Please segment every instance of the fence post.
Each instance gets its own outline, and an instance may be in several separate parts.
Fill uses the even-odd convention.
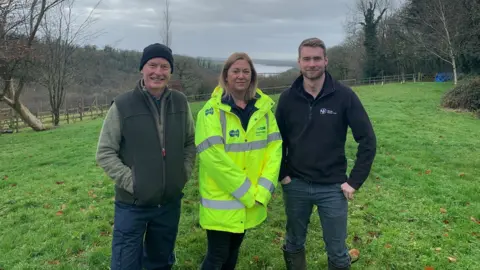
[[[18,113],[14,112],[15,116],[15,129],[16,133],[18,133],[19,125],[19,120]]]
[[[65,96],[65,102],[64,100],[65,107],[66,119],[68,125],[69,123],[69,110],[67,106],[67,99]]]
[[[78,105],[79,107],[79,113],[80,121],[83,121],[83,105],[82,107],[83,102],[83,98],[82,98]]]

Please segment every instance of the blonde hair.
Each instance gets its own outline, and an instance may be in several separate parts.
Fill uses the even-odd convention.
[[[245,100],[250,100],[255,98],[258,81],[257,80],[257,73],[254,67],[253,62],[249,56],[245,53],[240,52],[236,52],[229,56],[229,57],[225,62],[222,69],[221,73],[219,77],[219,84],[224,90],[224,96],[231,94],[227,86],[227,81],[228,71],[233,64],[238,60],[245,60],[249,63],[251,70],[251,78],[249,87],[245,95]]]

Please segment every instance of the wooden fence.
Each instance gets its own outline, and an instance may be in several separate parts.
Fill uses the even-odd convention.
[[[65,124],[74,123],[79,121],[96,119],[104,116],[110,105],[107,99],[101,103],[95,98],[90,106],[83,106],[81,101],[78,106],[74,107],[64,108],[60,111],[60,125]],[[421,77],[419,74],[405,74],[403,75],[383,76],[358,80],[359,79],[339,80],[343,83],[350,86],[374,84],[401,83],[422,81],[426,79]],[[15,133],[28,127],[20,118],[16,112],[9,108],[0,108],[0,134],[5,133]],[[33,113],[41,122],[48,127],[52,127],[54,118],[51,111],[40,111]],[[283,86],[271,87],[261,89],[268,94],[278,94],[288,87],[290,85],[281,85]],[[187,96],[190,102],[207,100],[210,96],[211,93]],[[429,77],[426,81],[432,81]]]
[[[82,106],[81,104],[76,107],[64,108],[60,110],[60,117],[59,125],[73,123],[85,120],[92,120],[104,116],[110,105],[110,103],[106,104],[98,104],[97,98],[90,106]],[[10,108],[0,108],[0,133],[16,133],[23,129],[28,128],[28,125],[25,124],[14,110]],[[40,111],[38,112],[32,112],[45,126],[52,127],[54,122],[54,116],[51,111]]]

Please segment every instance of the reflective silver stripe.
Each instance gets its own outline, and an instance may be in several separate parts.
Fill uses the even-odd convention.
[[[259,177],[259,181],[258,184],[263,187],[267,189],[271,193],[273,193],[275,189],[275,188],[272,182],[265,178],[261,177],[260,179]]]
[[[224,111],[222,110],[220,110],[220,122],[221,122],[223,138],[227,139],[226,138],[226,116]]]
[[[275,132],[273,133],[268,135],[268,137],[267,141],[270,142],[277,140],[281,140],[282,138],[281,139],[281,134],[279,132]]]
[[[223,138],[220,136],[213,136],[206,139],[197,146],[197,152],[200,153],[215,144],[223,144],[224,142]]]
[[[236,209],[242,209],[246,207],[242,204],[242,203],[237,200],[213,200],[202,198],[201,201],[202,206],[207,207],[205,208],[219,209],[223,210]]]
[[[266,147],[267,145],[267,140],[260,140],[262,141],[257,141],[245,143],[238,143],[226,144],[225,147],[225,151],[228,152],[241,152],[255,150],[262,149]]]
[[[251,182],[248,177],[247,177],[241,186],[233,192],[232,191],[232,195],[236,198],[239,199],[245,195],[248,191],[251,186]]]

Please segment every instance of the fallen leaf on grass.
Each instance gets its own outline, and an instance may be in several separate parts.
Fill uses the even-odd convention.
[[[388,249],[392,248],[392,245],[390,244],[386,244],[385,247],[386,248]]]
[[[449,224],[449,221],[448,220],[444,220],[443,223],[445,224]]]
[[[63,215],[63,211],[58,211],[57,210],[56,215],[59,216]]]
[[[460,177],[464,177],[465,175],[465,173],[460,173],[459,175]]]
[[[443,213],[447,213],[447,210],[444,208],[440,208],[440,212]]]
[[[44,203],[43,208],[47,209],[51,208],[51,205],[49,204],[45,204]]]
[[[480,224],[480,220],[477,220],[472,216],[470,219],[474,222],[478,224]]]
[[[430,266],[427,266],[423,269],[426,270],[434,270],[434,267]]]
[[[454,257],[448,257],[449,262],[455,262],[458,260]]]
[[[90,190],[89,192],[88,190],[88,195],[92,198],[96,198],[97,196],[98,195],[94,194],[94,190]]]
[[[57,181],[56,183],[57,185],[61,185],[64,184],[64,181]]]
[[[60,263],[60,261],[58,260],[54,260],[52,261],[48,261],[48,264],[55,265],[61,264]]]
[[[425,173],[426,174],[428,175],[431,174],[431,170],[426,170]]]
[[[362,241],[360,237],[359,236],[355,234],[353,238],[353,243],[360,243]]]
[[[434,250],[438,252],[442,250],[440,249],[442,248],[439,247],[435,248],[436,249]]]
[[[253,256],[253,261],[257,263],[259,260],[259,256]]]
[[[444,233],[443,235],[444,237],[448,237],[449,236],[448,233]]]

